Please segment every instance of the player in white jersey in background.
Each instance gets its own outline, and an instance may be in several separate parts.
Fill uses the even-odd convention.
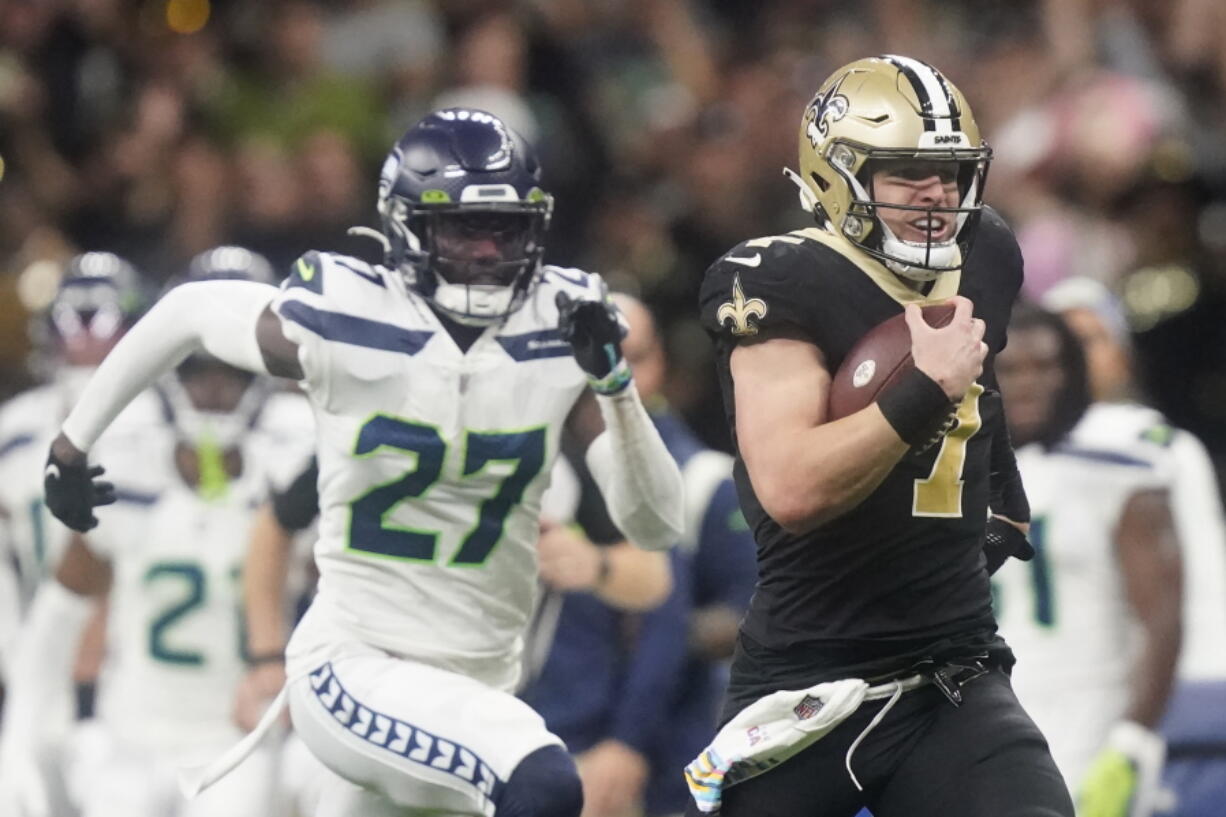
[[[1172,479],[1164,461],[1125,441],[1105,439],[1095,433],[1097,406],[1091,406],[1084,360],[1078,342],[1058,315],[1022,308],[1010,324],[1010,345],[998,358],[997,369],[1018,461],[1032,507],[1031,541],[1037,554],[1029,564],[1007,565],[993,577],[1000,630],[1018,655],[1012,683],[1020,701],[1047,737],[1055,760],[1075,796],[1079,814],[1097,817],[1136,817],[1149,814],[1156,802],[1164,748],[1156,730],[1172,686],[1181,638],[1181,560],[1167,493]]]
[[[1171,503],[1184,561],[1184,635],[1177,675],[1180,684],[1226,680],[1226,529],[1226,523],[1217,476],[1206,448],[1191,432],[1171,426],[1159,411],[1137,402],[1127,325],[1120,302],[1099,282],[1085,278],[1071,278],[1050,289],[1043,298],[1044,307],[1061,315],[1080,340],[1085,351],[1092,396],[1096,403],[1079,431],[1088,438],[1112,445],[1122,445],[1144,458],[1164,461],[1162,467],[1172,475]]]
[[[70,531],[47,511],[43,502],[44,447],[52,440],[95,367],[146,307],[148,298],[143,277],[130,263],[109,252],[88,252],[71,257],[60,267],[56,293],[45,311],[32,319],[30,331],[36,355],[33,367],[48,381],[13,398],[0,407],[0,575],[0,633],[0,684],[7,684],[15,641],[38,584],[53,573],[68,544]],[[150,394],[142,394],[124,412],[100,442],[103,446],[155,420],[157,407]],[[71,678],[64,677],[56,711],[43,713],[43,730],[48,735],[67,735],[76,709]],[[58,756],[50,753],[39,756],[27,772],[39,776],[56,804],[66,808]],[[83,646],[78,669],[83,680],[91,681],[96,668],[94,636],[89,646]]]
[[[25,609],[40,581],[52,574],[67,545],[69,531],[44,508],[42,479],[46,445],[53,439],[92,372],[146,306],[147,294],[139,272],[130,264],[112,253],[90,252],[73,257],[64,264],[56,295],[44,314],[37,315],[30,329],[37,353],[36,367],[45,372],[48,382],[20,394],[0,406],[0,564],[15,571],[17,594],[0,599],[0,669],[2,673],[8,649],[2,632],[16,633],[15,617]],[[110,435],[123,433],[123,429],[150,422],[156,415],[154,401],[146,394],[127,410]]]
[[[231,694],[244,669],[239,573],[253,513],[273,485],[286,483],[310,456],[313,433],[311,410],[301,395],[272,392],[270,379],[254,377],[206,355],[193,355],[156,386],[163,420],[112,438],[99,448],[111,465],[117,503],[102,512],[106,523],[86,537],[75,535],[53,578],[39,588],[29,621],[18,642],[11,695],[13,717],[0,745],[0,814],[37,817],[48,812],[44,795],[25,778],[24,758],[40,753],[45,742],[57,739],[43,728],[94,598],[106,599],[106,655],[99,684],[96,712],[60,754],[71,798],[81,817],[182,817],[226,814],[265,817],[271,808],[267,753],[189,806],[177,788],[176,764],[204,762],[242,735],[230,720]],[[225,246],[196,257],[186,280],[273,280],[268,262],[244,249]]]
[[[681,476],[642,406],[620,350],[621,325],[598,276],[540,265],[552,200],[540,187],[539,166],[529,146],[494,116],[470,109],[444,109],[427,116],[400,139],[384,164],[378,189],[386,267],[314,251],[299,260],[281,290],[240,282],[191,283],[159,302],[104,362],[51,448],[47,506],[74,528],[96,525],[86,451],[128,397],[199,346],[237,366],[301,380],[315,410],[320,473],[319,592],[288,646],[286,688],[295,729],[316,756],[341,776],[323,797],[320,815],[467,814],[506,817],[576,817],[583,797],[572,760],[536,714],[511,694],[519,674],[522,634],[534,605],[539,504],[564,425],[579,437],[615,522],[630,540],[649,549],[667,548],[681,535]],[[229,766],[238,751],[193,781],[200,786]]]

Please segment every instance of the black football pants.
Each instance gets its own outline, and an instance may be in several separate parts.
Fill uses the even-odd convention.
[[[962,686],[963,703],[956,707],[932,684],[904,694],[855,750],[850,764],[865,791],[856,788],[844,765],[848,748],[887,701],[869,701],[831,733],[776,768],[727,789],[719,817],[852,817],[865,805],[878,817],[1074,817],[1068,790],[1049,753],[1045,739],[1017,701],[1007,675],[998,668]],[[701,815],[691,801],[686,817]]]

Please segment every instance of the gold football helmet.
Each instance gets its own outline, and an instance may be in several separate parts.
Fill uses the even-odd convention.
[[[830,229],[842,235],[895,272],[916,281],[931,281],[943,272],[960,267],[978,223],[991,150],[983,141],[969,106],[961,92],[932,66],[911,58],[889,55],[859,60],[837,70],[824,83],[804,111],[799,134],[799,174],[787,171],[800,188],[802,204]],[[928,207],[888,204],[873,199],[872,173],[891,161],[952,162],[951,174],[957,180],[960,203],[957,207]],[[926,241],[902,241],[881,219],[877,209],[883,207],[921,211],[930,219],[944,217],[956,220],[952,236],[944,241],[933,240],[931,230]]]

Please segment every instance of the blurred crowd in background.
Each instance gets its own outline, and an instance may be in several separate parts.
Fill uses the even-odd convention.
[[[933,62],[964,90],[995,153],[986,199],[1005,213],[1023,242],[1031,297],[1074,273],[1100,279],[1123,298],[1144,390],[1172,420],[1203,437],[1221,467],[1226,455],[1226,152],[1226,7],[1212,0],[345,0],[0,0],[0,397],[31,383],[26,311],[36,312],[53,295],[57,262],[80,250],[112,250],[136,263],[157,287],[197,252],[225,242],[265,253],[282,271],[306,248],[344,251],[378,261],[378,245],[345,234],[350,225],[372,224],[378,164],[394,137],[433,106],[456,104],[489,109],[538,144],[557,207],[546,260],[601,272],[618,288],[639,294],[660,316],[672,366],[667,396],[709,443],[728,447],[707,344],[697,325],[695,299],[702,272],[719,254],[743,239],[806,225],[782,166],[794,165],[799,114],[821,79],[839,65],[869,54],[897,52]]]

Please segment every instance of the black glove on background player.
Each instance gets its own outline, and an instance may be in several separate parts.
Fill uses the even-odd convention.
[[[577,363],[588,374],[590,386],[599,394],[611,395],[623,390],[631,381],[631,372],[622,354],[620,344],[627,331],[620,319],[616,307],[605,298],[598,300],[575,299],[560,291],[555,300],[559,313],[559,333],[570,344]]]
[[[90,466],[83,456],[78,463],[72,464],[58,457],[53,447],[49,455],[44,475],[45,504],[55,517],[74,530],[85,533],[99,523],[93,511],[95,507],[113,504],[116,500],[113,483],[97,479],[105,472],[101,465]]]

